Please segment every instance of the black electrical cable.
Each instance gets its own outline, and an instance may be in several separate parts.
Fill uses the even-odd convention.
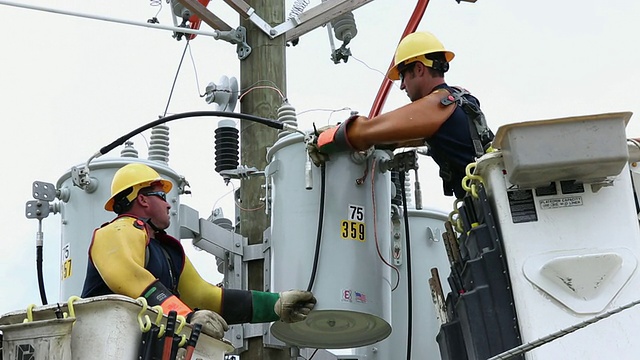
[[[180,113],[164,117],[142,126],[122,136],[111,143],[103,147],[99,151],[100,155],[104,155],[137,134],[156,126],[173,120],[192,117],[204,117],[208,116],[232,118],[251,121],[255,122],[280,130],[284,129],[284,123],[274,120],[246,114],[220,111],[194,111],[192,112]]]
[[[407,306],[408,312],[407,316],[408,320],[407,331],[407,352],[406,354],[407,360],[411,360],[412,334],[413,311],[412,310],[412,270],[411,259],[410,234],[408,214],[407,206],[406,191],[404,186],[402,186],[402,197],[405,228],[406,256],[407,280]],[[399,184],[405,184],[405,171],[399,171]]]
[[[44,284],[43,269],[43,245],[36,245],[36,257],[37,273],[38,283],[41,300],[43,305],[48,305]]]
[[[307,287],[307,291],[311,291],[314,283],[316,274],[321,242],[323,225],[324,209],[325,194],[326,180],[326,165],[322,163],[321,167],[321,184],[320,197],[319,212],[317,232],[316,244],[313,263],[311,276]]]

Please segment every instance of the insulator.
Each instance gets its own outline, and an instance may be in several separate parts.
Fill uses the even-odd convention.
[[[303,13],[305,8],[309,5],[310,1],[311,0],[296,0],[294,3],[290,12],[287,19],[291,19],[298,16]]]
[[[393,183],[395,190],[395,195],[391,198],[391,203],[395,205],[401,205],[402,203],[402,198],[403,184],[400,183],[399,173],[397,170],[393,170],[390,172],[391,178],[391,182]]]
[[[410,207],[412,203],[412,195],[411,197],[412,191],[410,173],[406,171],[405,176],[405,180],[404,185],[406,200],[407,206]]]
[[[298,123],[297,122],[297,118],[295,108],[292,106],[285,100],[282,105],[278,110],[278,121],[289,125],[297,127]],[[279,131],[278,135],[278,139],[279,139],[288,135],[293,131],[283,129]]]
[[[152,128],[150,140],[149,153],[148,159],[151,160],[161,162],[168,164],[169,158],[169,127],[163,124],[162,125],[158,125]]]
[[[331,24],[334,29],[334,33],[336,38],[341,41],[347,42],[347,43],[357,35],[357,30],[354,17],[352,12],[347,12],[332,20]]]
[[[132,158],[138,158],[138,152],[133,146],[133,142],[131,141],[127,141],[125,142],[125,146],[121,151],[120,155],[121,157]]]
[[[236,170],[239,164],[239,131],[236,129],[234,120],[222,120],[218,122],[218,127],[215,131],[215,171],[219,173],[224,170]]]

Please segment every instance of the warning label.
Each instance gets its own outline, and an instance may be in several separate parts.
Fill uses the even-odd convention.
[[[571,196],[567,197],[551,199],[540,200],[540,208],[544,210],[549,209],[561,208],[566,207],[581,206],[583,205],[582,196]]]
[[[513,223],[533,222],[538,220],[535,205],[533,194],[531,190],[515,190],[513,191],[508,191],[507,194]]]

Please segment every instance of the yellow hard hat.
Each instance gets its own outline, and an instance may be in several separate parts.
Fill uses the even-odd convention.
[[[147,187],[156,182],[161,182],[164,192],[167,193],[172,189],[173,185],[170,181],[164,179],[153,169],[147,165],[139,163],[132,163],[124,166],[117,171],[113,178],[111,186],[111,196],[105,204],[104,208],[109,211],[113,211],[114,207],[115,197],[123,191],[131,187],[133,188],[131,192],[126,197],[129,202],[133,200],[137,196],[140,189]]]
[[[453,52],[446,50],[441,42],[432,34],[428,32],[415,32],[404,37],[400,42],[396,50],[394,60],[394,65],[389,71],[387,75],[391,80],[400,80],[398,66],[402,64],[407,64],[418,61],[422,62],[425,66],[432,67],[433,61],[423,55],[440,52],[444,53],[447,63],[451,61],[455,56]]]

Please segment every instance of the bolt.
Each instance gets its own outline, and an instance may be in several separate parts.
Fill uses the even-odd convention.
[[[330,320],[328,322],[327,320],[327,324],[330,326],[328,327],[334,327],[336,323],[335,322],[334,320]]]
[[[271,36],[272,35],[273,36],[277,34],[275,33],[277,33],[275,29],[271,29],[269,32]]]
[[[236,336],[236,340],[237,338],[238,340],[242,338],[241,337],[240,334],[237,334]]]

